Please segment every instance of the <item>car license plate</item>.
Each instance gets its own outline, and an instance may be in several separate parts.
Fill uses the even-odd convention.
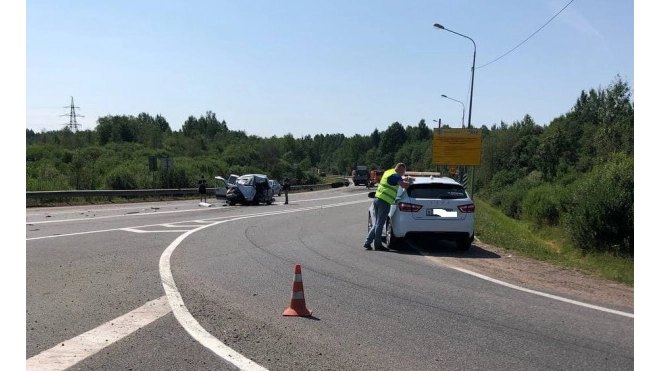
[[[442,209],[442,213],[455,211],[453,209],[449,208],[440,208],[436,209],[431,208],[427,209],[426,210],[426,215],[429,216],[438,215],[439,217]]]

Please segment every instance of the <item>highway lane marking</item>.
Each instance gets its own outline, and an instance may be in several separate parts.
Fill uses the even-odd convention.
[[[562,297],[542,292],[529,289],[502,281],[474,272],[462,268],[450,266],[451,268],[476,277],[501,285],[521,291],[572,304],[596,310],[610,313],[630,318],[634,318],[634,314],[598,306]]]
[[[26,371],[58,371],[67,369],[86,358],[97,353],[106,347],[118,341],[158,319],[171,312],[166,295],[145,304],[137,309],[105,323],[94,329],[63,342],[26,360]]]
[[[164,230],[145,230],[130,228],[123,228],[122,230],[129,232],[138,233],[138,234],[153,233],[173,233],[171,232],[180,233],[184,233],[188,231],[189,230],[176,230],[172,229]]]
[[[507,287],[517,290],[533,294],[568,303],[592,309],[610,313],[630,318],[634,318],[634,314],[626,312],[615,310],[586,303],[558,296],[538,291],[515,285],[489,277],[466,269],[460,268],[438,260],[437,258],[428,254],[416,245],[410,244],[416,251],[436,264],[445,267],[456,270],[475,277]]]
[[[93,231],[81,232],[64,234],[60,234],[48,236],[34,237],[30,238],[26,238],[26,241],[45,239],[64,237],[74,236],[99,233],[110,232],[123,230],[128,228],[114,228],[116,229],[97,230]]]
[[[159,267],[162,283],[174,315],[177,320],[193,339],[197,340],[201,344],[226,361],[236,366],[241,370],[252,371],[267,371],[267,369],[259,365],[253,361],[234,350],[205,330],[188,310],[175,283],[171,271],[170,262],[171,256],[175,249],[186,237],[202,229],[235,220],[251,218],[247,216],[243,216],[235,219],[220,221],[186,232],[173,241],[163,253],[160,258]]]

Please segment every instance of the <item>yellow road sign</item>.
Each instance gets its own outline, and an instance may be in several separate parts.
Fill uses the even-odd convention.
[[[449,165],[453,166],[468,165],[480,165],[481,159],[482,137],[482,133],[481,129],[462,129],[440,128],[434,128],[433,139],[432,165]]]

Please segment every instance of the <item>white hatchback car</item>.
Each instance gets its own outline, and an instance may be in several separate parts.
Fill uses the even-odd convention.
[[[452,178],[443,177],[438,173],[417,173],[409,172],[405,175],[414,177],[414,182],[407,190],[399,187],[394,205],[392,205],[386,222],[383,229],[383,245],[391,249],[395,248],[401,240],[408,237],[424,235],[432,236],[445,240],[453,240],[459,250],[468,250],[474,239],[475,205],[463,186]],[[367,227],[369,231],[375,222],[374,210],[371,204],[368,213]],[[369,198],[375,197],[375,192],[369,192]]]

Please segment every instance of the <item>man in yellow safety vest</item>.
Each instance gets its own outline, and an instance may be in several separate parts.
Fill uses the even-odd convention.
[[[402,178],[406,171],[406,167],[404,163],[397,163],[395,167],[384,172],[379,183],[373,202],[373,206],[375,218],[375,222],[369,231],[365,241],[363,247],[370,250],[372,241],[374,244],[373,250],[383,250],[381,239],[384,225],[390,210],[390,206],[394,204],[397,192],[399,186],[405,189],[408,188],[414,179],[410,178]]]

